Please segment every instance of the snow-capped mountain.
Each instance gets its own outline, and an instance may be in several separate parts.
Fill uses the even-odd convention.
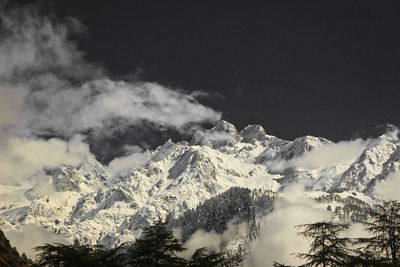
[[[346,191],[353,190],[362,192],[367,189],[369,183],[385,170],[385,174],[388,174],[387,167],[389,158],[393,155],[392,159],[389,162],[397,161],[396,160],[394,151],[399,148],[399,141],[385,135],[382,135],[375,139],[370,143],[369,147],[364,150],[360,156],[342,176],[333,190],[342,191]]]
[[[356,158],[333,164],[303,163],[320,149],[328,147],[335,147],[335,143],[321,137],[305,136],[289,141],[270,135],[259,125],[249,125],[239,133],[233,124],[221,120],[213,129],[195,132],[190,142],[183,141],[175,143],[170,140],[153,151],[147,151],[148,159],[144,165],[123,171],[113,177],[103,165],[92,156],[88,156],[77,166],[60,166],[56,168],[43,170],[40,183],[34,184],[28,189],[26,185],[16,186],[7,186],[4,191],[22,194],[20,198],[5,199],[0,201],[0,228],[6,231],[22,231],[24,226],[33,224],[54,232],[71,242],[78,241],[82,243],[112,245],[133,240],[140,235],[142,227],[150,224],[158,218],[167,219],[175,227],[185,227],[187,235],[195,231],[193,224],[188,229],[188,224],[196,214],[201,214],[198,220],[206,221],[207,209],[220,205],[220,210],[225,210],[227,214],[222,218],[218,230],[208,225],[205,230],[221,231],[229,220],[240,218],[250,224],[259,215],[268,213],[273,207],[273,203],[285,186],[295,182],[302,182],[310,192],[310,196],[319,199],[318,205],[329,209],[344,221],[343,210],[350,202],[366,209],[378,200],[373,191],[376,181],[385,180],[391,172],[399,170],[400,164],[400,143],[394,136],[386,135],[364,141],[365,145]],[[235,201],[240,202],[244,209],[235,209]],[[363,217],[362,213],[355,213],[351,220]],[[195,228],[205,228],[204,224],[198,222]],[[332,206],[343,208],[332,210]]]

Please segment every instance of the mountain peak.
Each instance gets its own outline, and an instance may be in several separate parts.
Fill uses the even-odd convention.
[[[301,155],[305,152],[310,151],[319,146],[329,144],[333,144],[333,142],[321,137],[308,136],[305,136],[297,138],[296,139],[286,145],[279,153],[279,157],[288,160],[294,157],[300,156]]]
[[[89,166],[87,165],[94,166],[102,166],[101,163],[98,162],[95,156],[91,155],[86,155],[83,159],[80,165],[80,167],[85,166]]]
[[[215,127],[210,130],[211,131],[221,132],[228,133],[237,134],[238,132],[235,126],[232,124],[224,120],[222,120],[218,122]]]
[[[260,141],[264,140],[266,135],[264,128],[260,125],[247,125],[240,133],[243,139],[242,141],[245,142],[250,142],[254,139]]]
[[[387,179],[392,171],[400,170],[400,143],[386,135],[368,142],[355,143],[356,148],[338,147],[333,145],[324,151],[307,153],[316,148],[334,143],[322,137],[305,136],[289,141],[267,134],[261,125],[248,125],[239,134],[233,124],[221,120],[215,127],[209,130],[195,132],[190,143],[175,143],[169,140],[155,150],[144,151],[139,157],[128,158],[128,164],[136,165],[136,160],[144,161],[142,165],[130,168],[128,173],[114,179],[109,179],[105,168],[91,154],[84,158],[79,166],[61,166],[44,172],[51,177],[56,192],[48,198],[36,198],[42,191],[36,185],[15,203],[0,206],[0,221],[4,222],[4,229],[23,231],[25,226],[33,222],[61,234],[70,242],[76,239],[83,244],[99,244],[109,246],[117,245],[140,236],[142,227],[149,224],[156,219],[177,218],[209,199],[215,199],[211,202],[224,215],[233,215],[230,208],[219,208],[223,205],[238,206],[246,215],[253,211],[254,195],[241,189],[227,198],[222,198],[222,203],[216,202],[215,197],[234,187],[252,190],[278,192],[293,182],[302,183],[317,196],[330,192],[355,191],[359,197],[367,189],[373,189],[372,181]],[[241,196],[250,201],[248,209],[242,207]],[[25,187],[13,189],[16,196]],[[355,156],[340,156],[349,151]],[[206,214],[199,214],[201,220],[208,218]],[[199,229],[199,225],[193,225],[193,231]],[[345,143],[339,146],[349,145]]]

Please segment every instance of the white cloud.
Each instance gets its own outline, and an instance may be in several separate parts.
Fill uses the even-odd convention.
[[[85,155],[89,154],[89,149],[88,145],[82,142],[82,136],[77,135],[68,141],[64,141],[59,139],[54,138],[49,140],[43,140],[21,137],[9,137],[2,142],[0,152],[0,161],[2,165],[0,169],[0,184],[17,184],[25,181],[36,172],[41,171],[43,167],[55,167],[61,164],[78,165]]]
[[[205,247],[212,251],[220,251],[222,247],[226,245],[237,238],[245,236],[247,227],[246,223],[234,224],[236,223],[229,222],[227,225],[227,229],[221,234],[216,233],[215,231],[207,232],[201,229],[200,229],[193,233],[183,246],[187,248],[181,255],[184,257],[188,258],[199,248]]]
[[[251,253],[244,266],[260,267],[271,266],[274,261],[291,265],[297,265],[303,263],[300,259],[296,258],[292,253],[303,253],[309,251],[309,245],[308,241],[297,235],[296,225],[311,223],[328,220],[331,218],[331,214],[326,211],[315,207],[315,204],[309,199],[304,191],[303,185],[299,184],[294,184],[286,188],[276,205],[274,211],[266,216],[263,221],[259,240],[254,243],[251,249]]]
[[[400,195],[399,191],[400,187],[400,172],[393,172],[384,180],[377,182],[375,189],[376,194],[383,199],[388,200],[395,200],[400,201]]]
[[[189,129],[186,125],[218,120],[222,114],[199,103],[196,98],[204,97],[205,92],[194,92],[190,94],[184,91],[165,87],[157,83],[113,81],[106,76],[102,68],[85,61],[83,52],[79,51],[76,44],[69,39],[70,32],[82,32],[85,28],[78,20],[69,18],[66,22],[50,16],[41,16],[33,6],[22,9],[6,9],[0,10],[0,125],[1,148],[0,153],[1,166],[0,173],[0,183],[19,183],[45,166],[55,166],[61,164],[77,164],[83,155],[89,153],[88,145],[84,144],[85,138],[76,134],[86,135],[90,131],[94,134],[112,132],[109,122],[118,119],[118,126],[140,125],[145,121],[157,128],[169,127],[183,132]],[[137,164],[145,159],[139,152],[126,157],[118,159],[110,165],[115,173],[117,167],[124,168],[129,164]],[[61,137],[63,140],[55,138],[47,140],[39,139],[43,136]]]
[[[194,98],[182,91],[173,90],[162,86],[156,83],[128,83],[121,81],[117,82],[106,79],[87,82],[79,88],[71,88],[60,90],[44,90],[32,93],[30,102],[35,109],[33,111],[32,126],[37,133],[45,129],[49,129],[60,134],[66,133],[71,134],[89,129],[102,128],[107,121],[118,118],[123,118],[126,124],[141,124],[144,120],[149,121],[157,125],[171,127],[183,131],[186,124],[191,123],[200,123],[206,121],[215,121],[220,118],[220,114],[209,108],[198,103]],[[44,110],[36,108],[43,104],[47,105]]]
[[[47,16],[40,16],[38,10],[32,6],[26,7],[22,9],[15,8],[15,9],[4,8],[0,13],[0,18],[2,23],[3,37],[0,43],[0,73],[3,78],[11,78],[17,76],[25,79],[34,78],[35,75],[26,75],[28,71],[33,71],[37,73],[46,72],[56,68],[65,67],[72,67],[76,68],[75,74],[83,70],[87,71],[92,67],[82,60],[83,53],[76,49],[76,44],[68,39],[70,30],[78,32],[83,30],[83,25],[79,23],[76,19],[69,19],[67,24],[55,19],[51,19]],[[68,23],[70,27],[66,27]],[[81,75],[86,73],[84,71]]]
[[[327,144],[317,147],[310,151],[305,152],[304,154],[300,156],[286,161],[284,160],[274,160],[267,162],[267,166],[272,170],[277,171],[281,171],[287,168],[303,168],[307,169],[318,168],[327,168],[332,166],[336,166],[342,164],[350,164],[354,162],[362,153],[367,147],[370,141],[371,140],[367,140],[358,139],[354,140],[346,141],[341,141],[337,143],[331,144]]]
[[[139,147],[135,147],[138,149],[132,151],[138,151],[136,152],[132,152],[130,155],[117,158],[116,158],[110,162],[107,169],[113,176],[124,175],[128,173],[130,171],[136,168],[143,166],[149,161],[150,157],[150,153],[146,152],[141,152],[141,150]]]
[[[89,129],[105,130],[104,125],[109,119],[122,118],[125,123],[139,125],[145,120],[159,126],[175,128],[180,131],[188,130],[186,125],[220,120],[220,113],[199,103],[197,99],[206,95],[203,91],[188,93],[182,90],[168,88],[157,83],[113,81],[106,76],[101,68],[88,63],[83,58],[83,53],[77,49],[76,44],[68,39],[71,28],[75,31],[80,31],[83,27],[75,18],[65,23],[39,15],[34,9],[0,11],[0,18],[3,23],[2,30],[7,33],[0,39],[0,81],[1,95],[7,99],[7,103],[17,103],[17,108],[23,106],[25,112],[23,118],[28,121],[28,127],[36,134],[54,134],[68,138],[77,133],[81,133]],[[22,119],[22,116],[16,117],[11,105],[4,105],[1,111],[5,110],[6,118],[1,123],[2,128]],[[4,89],[6,83],[12,90]],[[73,27],[66,27],[67,23]]]
[[[311,151],[307,152],[299,159],[295,165],[306,168],[322,168],[348,163],[352,163],[360,156],[364,149],[366,149],[368,142],[364,140],[360,139],[349,141],[343,141],[333,144],[329,144],[318,147]]]
[[[0,137],[9,129],[17,129],[19,132],[26,127],[25,116],[22,109],[23,105],[24,99],[28,91],[23,87],[17,87],[12,85],[6,84],[0,82]]]

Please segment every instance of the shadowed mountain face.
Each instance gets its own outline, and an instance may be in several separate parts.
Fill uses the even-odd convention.
[[[359,139],[335,143],[321,137],[305,136],[289,141],[269,134],[259,125],[250,125],[241,130],[226,121],[220,121],[212,129],[194,132],[190,142],[169,140],[154,150],[132,150],[131,155],[114,161],[108,167],[97,161],[93,154],[89,154],[79,163],[73,165],[63,164],[46,168],[22,184],[9,186],[0,193],[0,227],[6,231],[13,231],[23,234],[31,234],[26,229],[32,224],[54,234],[70,243],[78,241],[82,244],[112,246],[130,242],[140,236],[143,228],[159,218],[180,229],[184,239],[197,238],[196,232],[200,230],[224,236],[226,231],[235,233],[217,244],[219,249],[237,253],[260,233],[263,217],[268,215],[276,197],[286,198],[292,187],[307,199],[319,199],[323,202],[312,202],[311,208],[332,213],[338,221],[346,223],[357,222],[365,218],[369,208],[391,192],[383,182],[397,182],[392,173],[400,173],[400,142],[391,132],[375,138],[366,140]],[[108,152],[108,147],[104,145],[104,152]]]
[[[29,265],[26,260],[21,257],[15,248],[12,248],[9,241],[5,236],[3,232],[0,229],[0,266],[10,267],[14,267],[29,266]]]
[[[380,124],[368,129],[361,131],[357,133],[352,137],[356,138],[360,138],[365,139],[372,138],[376,138],[386,133],[392,132],[392,133],[398,137],[400,136],[398,132],[396,130],[398,127],[392,124],[388,123],[382,123],[384,124]]]
[[[154,149],[163,144],[169,139],[172,139],[173,141],[190,140],[192,133],[197,128],[193,128],[195,125],[189,124],[181,131],[171,127],[157,125],[151,122],[143,120],[139,125],[130,124],[126,120],[120,119],[115,119],[108,122],[103,130],[92,130],[86,133],[87,135],[87,140],[91,151],[102,164],[107,164],[114,159],[124,155],[129,154],[128,147],[134,147],[139,150]],[[208,123],[199,123],[197,126],[198,129],[203,129],[208,127],[212,127],[212,125]]]

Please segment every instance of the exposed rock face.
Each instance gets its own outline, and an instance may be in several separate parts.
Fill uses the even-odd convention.
[[[262,141],[266,139],[266,135],[265,131],[263,127],[259,125],[247,125],[240,133],[240,134],[242,137],[242,141],[245,142],[250,142],[248,143],[254,142],[254,140]]]
[[[196,131],[192,138],[190,144],[193,145],[208,146],[216,149],[225,146],[233,146],[238,143],[241,139],[241,137],[233,124],[229,123],[225,121],[220,121],[216,126],[211,129],[204,132],[200,131]]]
[[[28,262],[20,256],[16,248],[11,247],[9,240],[5,237],[4,233],[0,230],[0,266],[9,267],[22,267],[29,266]]]
[[[321,137],[305,136],[297,138],[291,142],[284,146],[278,154],[277,157],[285,160],[289,160],[295,157],[299,156],[308,151],[310,151],[320,146],[329,144],[333,144],[333,142]]]
[[[376,198],[373,191],[374,181],[387,179],[393,171],[400,171],[400,145],[396,138],[389,136],[382,136],[367,142],[360,149],[360,153],[340,164],[321,166],[295,164],[324,146],[332,146],[336,144],[321,137],[305,136],[289,141],[267,134],[260,125],[249,125],[239,133],[233,125],[223,120],[212,129],[205,131],[198,131],[194,134],[190,143],[184,142],[175,143],[170,140],[153,151],[146,151],[146,161],[124,171],[113,177],[107,172],[107,168],[89,156],[76,166],[62,166],[46,171],[49,186],[52,190],[39,190],[27,187],[14,187],[8,190],[22,196],[18,201],[0,202],[0,227],[9,231],[23,231],[25,225],[34,224],[61,236],[72,243],[77,240],[82,244],[99,244],[110,246],[133,240],[139,236],[143,227],[152,223],[158,218],[179,221],[182,216],[211,198],[220,199],[215,197],[235,187],[239,187],[240,196],[237,200],[246,199],[248,195],[241,193],[259,191],[277,194],[287,186],[295,182],[303,183],[309,192],[319,194],[336,193],[345,198],[350,195],[373,204]],[[224,204],[214,200],[210,210],[219,210]],[[201,212],[201,220],[206,220],[207,212]],[[226,203],[235,203],[234,199],[227,199]],[[223,214],[225,218],[233,218],[228,214]],[[248,212],[240,210],[240,215]]]
[[[383,164],[382,168],[382,172],[370,181],[366,190],[365,190],[369,195],[373,195],[374,193],[374,189],[376,184],[381,181],[386,179],[392,175],[390,174],[399,173],[400,171],[400,145],[397,145],[397,146],[396,150],[392,153],[387,161]]]
[[[237,134],[238,132],[235,126],[227,121],[221,120],[222,121],[218,122],[216,126],[209,131],[223,132],[233,134]]]

